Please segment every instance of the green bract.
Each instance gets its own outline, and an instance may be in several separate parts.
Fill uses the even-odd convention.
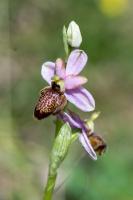
[[[69,147],[71,143],[71,136],[72,136],[71,132],[71,128],[68,123],[65,123],[61,128],[54,142],[54,143],[51,154],[50,169],[50,174],[52,174],[56,173],[56,172],[59,167],[61,163],[64,159],[68,151]]]

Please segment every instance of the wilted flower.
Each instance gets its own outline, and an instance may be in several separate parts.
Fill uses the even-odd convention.
[[[60,91],[63,92],[68,101],[69,101],[82,110],[86,112],[94,110],[95,106],[95,102],[91,94],[84,88],[81,86],[87,82],[87,78],[83,77],[84,76],[79,76],[79,74],[82,70],[86,64],[88,58],[85,52],[81,50],[77,49],[77,50],[72,51],[70,55],[66,64],[66,66],[62,59],[57,59],[55,63],[51,62],[45,62],[42,67],[41,72],[42,77],[51,85],[54,83],[60,87]]]
[[[67,32],[67,40],[70,46],[73,47],[77,47],[75,48],[79,47],[82,42],[82,38],[79,26],[74,22],[76,21],[71,21],[68,27]]]
[[[97,119],[94,116],[95,112],[89,120],[84,120],[80,119],[80,117],[76,114],[70,111],[69,110],[69,114],[67,113],[59,113],[58,117],[64,121],[65,122],[69,122],[69,123],[72,128],[76,128],[80,129],[81,133],[79,136],[79,141],[80,141],[82,145],[85,149],[92,159],[97,160],[97,156],[96,153],[98,153],[100,155],[104,152],[106,148],[106,144],[102,138],[94,132],[94,126],[91,130],[91,126],[89,126],[89,122],[92,126],[93,120]]]

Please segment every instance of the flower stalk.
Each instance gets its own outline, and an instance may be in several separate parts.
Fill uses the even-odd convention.
[[[52,198],[53,193],[55,185],[57,174],[58,173],[50,175],[50,174],[49,172],[47,183],[44,191],[44,195],[43,200],[51,200]]]
[[[59,132],[56,137],[55,139],[51,153],[50,159],[49,170],[47,183],[44,191],[44,195],[43,200],[51,200],[52,198],[53,193],[56,180],[58,169],[65,158],[68,152],[69,147],[73,140],[73,137],[71,133],[71,129],[69,124],[67,123],[60,128]],[[60,125],[57,122],[58,126]]]

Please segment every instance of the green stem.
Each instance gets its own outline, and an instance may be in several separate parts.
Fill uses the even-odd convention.
[[[55,184],[57,175],[57,170],[55,166],[53,165],[52,164],[51,157],[50,159],[49,170],[47,182],[44,192],[43,200],[52,200],[52,196],[54,191]],[[56,125],[55,130],[55,139],[60,129],[62,124],[61,123],[57,118],[55,124]]]
[[[46,186],[44,191],[44,195],[43,200],[51,200],[52,198],[53,193],[55,185],[57,174],[58,173],[51,175],[49,174]]]

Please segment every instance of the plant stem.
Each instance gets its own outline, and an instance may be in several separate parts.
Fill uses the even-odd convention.
[[[44,195],[43,200],[51,200],[52,199],[52,195],[53,193],[56,180],[57,174],[56,173],[51,175],[49,174],[46,186],[44,191]]]
[[[51,157],[50,159],[49,170],[47,182],[46,186],[44,190],[44,193],[43,200],[52,200],[52,197],[55,185],[57,174],[57,170],[55,166],[53,165],[52,164]],[[56,125],[55,130],[55,140],[57,136],[62,124],[61,123],[57,118],[55,124]]]

